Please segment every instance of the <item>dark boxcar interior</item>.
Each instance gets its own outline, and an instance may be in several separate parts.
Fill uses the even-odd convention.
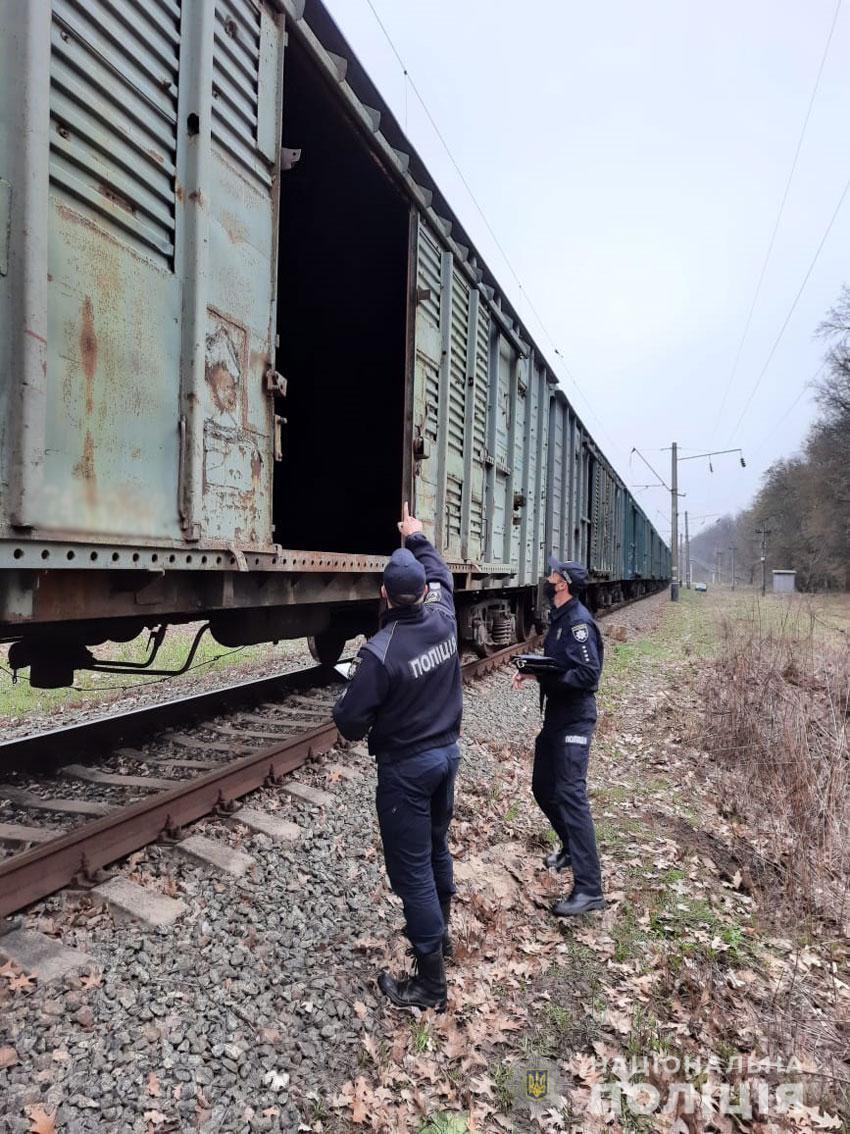
[[[282,177],[278,307],[278,368],[287,379],[288,391],[279,411],[288,421],[283,430],[283,459],[277,467],[274,503],[275,541],[288,548],[367,553],[389,552],[397,543],[395,532],[402,489],[409,212],[405,202],[370,155],[360,134],[343,115],[335,94],[317,74],[300,44],[291,36],[285,62],[283,145],[301,151],[300,161]]]

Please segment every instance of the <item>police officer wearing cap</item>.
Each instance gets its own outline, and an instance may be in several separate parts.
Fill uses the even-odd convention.
[[[594,827],[587,796],[586,781],[590,744],[597,718],[596,697],[603,661],[602,637],[592,616],[574,593],[585,588],[588,572],[580,563],[560,561],[554,556],[548,560],[547,594],[554,607],[544,645],[544,655],[559,663],[559,672],[538,676],[545,707],[543,728],[536,739],[532,786],[534,796],[561,841],[561,849],[546,856],[545,865],[560,871],[571,865],[574,883],[571,894],[551,907],[555,916],[572,916],[604,908],[601,872]],[[513,676],[514,689],[532,678],[520,672]]]
[[[410,514],[406,502],[399,528],[406,546],[394,552],[384,571],[381,592],[388,609],[381,629],[359,650],[353,677],[334,708],[333,717],[342,736],[354,741],[368,734],[368,746],[377,763],[376,804],[387,872],[392,888],[403,901],[407,935],[415,953],[415,974],[399,979],[383,971],[378,978],[379,989],[398,1007],[445,1009],[447,992],[443,957],[452,953],[448,930],[453,883],[453,863],[446,839],[454,803],[454,786],[460,759],[457,743],[462,715],[462,694],[452,576],[439,554],[422,533],[422,523]]]

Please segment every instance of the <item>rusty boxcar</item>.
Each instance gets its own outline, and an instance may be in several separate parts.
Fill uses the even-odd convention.
[[[529,629],[546,554],[554,551],[589,564],[596,605],[654,588],[670,574],[667,550],[563,394],[545,360],[319,0],[0,0],[0,640],[11,642],[10,661],[40,687],[68,684],[77,668],[96,666],[90,647],[176,622],[206,619],[217,641],[228,645],[308,635],[322,660],[336,659],[347,638],[374,629],[378,581],[403,499],[409,499],[456,574],[462,638],[485,652]]]

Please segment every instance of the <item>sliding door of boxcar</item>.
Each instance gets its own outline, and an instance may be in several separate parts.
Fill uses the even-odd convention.
[[[213,23],[211,106],[211,148],[206,175],[211,188],[206,221],[195,234],[205,233],[209,245],[205,254],[193,243],[189,250],[208,274],[194,277],[195,286],[205,285],[203,327],[195,327],[195,342],[205,343],[203,382],[197,370],[187,388],[201,394],[203,425],[196,425],[196,441],[203,442],[202,525],[206,536],[264,542],[271,540],[271,497],[273,472],[272,401],[264,376],[272,362],[277,241],[275,200],[279,167],[282,26],[254,0],[214,0],[214,21],[210,16],[213,0],[202,0],[205,18]],[[193,365],[184,355],[184,375]]]
[[[520,386],[520,404],[524,407],[522,435],[517,437],[514,488],[515,518],[519,518],[519,584],[526,585],[537,581],[543,569],[543,552],[545,492],[544,476],[547,469],[549,393],[545,369],[533,358],[526,370],[526,384]]]
[[[490,320],[477,289],[471,288],[464,273],[421,217],[417,221],[417,243],[413,435],[416,463],[415,495],[417,514],[433,531],[435,544],[453,561],[481,558],[487,407],[487,386]]]

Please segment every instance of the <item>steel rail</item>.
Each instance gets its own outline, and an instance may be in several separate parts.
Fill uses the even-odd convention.
[[[151,704],[127,711],[0,742],[0,772],[24,768],[36,761],[42,761],[41,767],[67,761],[67,752],[83,742],[88,753],[99,748],[127,744],[139,736],[149,737],[156,730],[176,727],[240,705],[256,703],[288,689],[294,690],[326,684],[331,680],[327,668],[316,666],[256,679],[250,679],[212,690]]]
[[[331,749],[339,738],[335,725],[331,722],[306,733],[301,733],[162,792],[122,808],[31,849],[11,856],[0,864],[0,917],[5,917],[77,881],[91,879],[98,870],[152,842],[164,834],[175,831],[266,784],[274,784],[313,757]],[[486,674],[540,641],[538,636],[462,666],[464,680]],[[47,736],[61,735],[65,730],[56,730]]]

